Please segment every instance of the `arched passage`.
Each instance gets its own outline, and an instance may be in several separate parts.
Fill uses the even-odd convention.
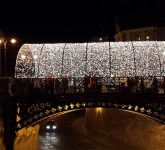
[[[165,42],[161,41],[138,41],[136,42],[110,42],[88,43],[67,43],[45,44],[24,44],[20,49],[17,57],[15,69],[15,77],[19,78],[28,77],[34,77],[43,78],[49,74],[50,74],[54,77],[59,77],[65,75],[71,77],[84,77],[85,75],[94,74],[99,77],[124,77],[141,76],[145,77],[152,76],[160,76],[165,75],[164,67],[165,65],[165,56],[163,55],[165,50]]]

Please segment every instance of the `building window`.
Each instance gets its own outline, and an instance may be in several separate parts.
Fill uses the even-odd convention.
[[[141,37],[139,33],[137,33],[136,35],[135,33],[134,40],[136,41],[140,41],[141,39]]]
[[[139,42],[141,39],[140,35],[137,39]]]
[[[148,41],[150,40],[150,36],[147,35],[145,38],[147,42]]]
[[[100,36],[99,41],[102,41],[104,39],[101,37]]]

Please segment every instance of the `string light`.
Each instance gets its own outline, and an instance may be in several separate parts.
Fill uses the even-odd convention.
[[[133,42],[109,42],[87,43],[68,43],[46,44],[25,44],[21,47],[17,56],[15,70],[15,77],[19,77],[22,78],[27,76],[43,78],[49,74],[50,74],[54,77],[58,77],[60,76],[67,75],[71,77],[83,77],[87,74],[94,75],[100,77],[117,77],[148,76],[160,76],[165,75],[164,69],[165,55],[164,57],[165,45],[165,41],[135,41]],[[26,59],[21,59],[23,55]]]

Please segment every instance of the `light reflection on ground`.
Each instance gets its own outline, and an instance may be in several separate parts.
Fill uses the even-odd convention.
[[[165,126],[156,121],[138,114],[132,113],[126,111],[122,111],[105,108],[101,109],[90,108],[85,111],[83,110],[66,114],[57,118],[56,119],[58,123],[58,129],[54,132],[47,133],[43,129],[44,125],[41,125],[41,129],[40,131],[39,138],[40,150],[84,150],[84,149],[89,150],[93,149],[96,150],[121,150],[119,149],[126,150],[152,150],[150,149],[159,150],[163,150],[165,146]],[[86,112],[86,117],[83,116]]]

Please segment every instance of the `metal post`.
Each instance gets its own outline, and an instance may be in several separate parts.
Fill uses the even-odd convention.
[[[0,47],[0,78],[2,74],[2,55],[1,48],[1,44]]]
[[[4,41],[4,53],[5,57],[4,55],[5,63],[4,61],[5,65],[4,63],[5,69],[5,76],[7,76],[7,43],[8,42]]]
[[[88,43],[87,41],[86,47],[86,51],[85,62],[86,60],[85,65],[85,75],[89,75],[87,73],[87,67],[88,63],[87,65],[88,61]]]
[[[6,41],[5,37],[3,37],[0,44],[3,44],[1,45],[0,45],[0,75],[3,75],[8,76],[8,72],[7,57],[7,39]],[[10,41],[12,44],[16,43],[16,40],[15,39],[11,39]],[[2,63],[2,54],[3,54],[4,58],[3,60],[5,61]],[[2,47],[4,51],[3,52],[3,53],[2,52],[2,48],[1,50]],[[3,68],[2,66],[3,65]]]
[[[63,77],[64,71],[64,65],[63,67],[64,63],[64,54],[65,48],[67,43],[65,43],[62,54],[62,64],[61,73],[61,77]]]
[[[11,100],[13,98],[10,98],[6,99],[6,100],[3,105],[3,112],[2,110],[3,122],[4,127],[3,136],[3,143],[6,149],[7,150],[14,150],[14,143],[16,135],[16,112],[17,106],[16,108],[16,103]]]

